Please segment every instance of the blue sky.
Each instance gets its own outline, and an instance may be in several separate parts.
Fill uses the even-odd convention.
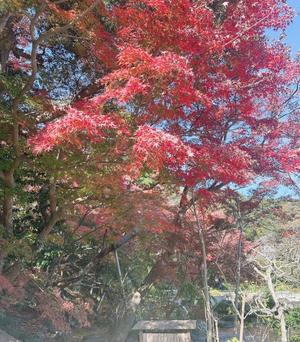
[[[296,13],[296,15],[294,19],[292,24],[289,27],[286,32],[287,35],[286,42],[287,45],[291,46],[292,50],[292,54],[295,56],[299,51],[300,53],[300,0],[288,0],[288,4],[295,9]],[[294,193],[290,191],[286,188],[282,186],[280,190],[279,188],[279,195],[289,195]]]
[[[289,0],[288,3],[290,6],[294,8],[297,13],[295,18],[293,22],[287,30],[287,34],[286,43],[293,48],[292,49],[294,56],[299,50],[300,52],[300,0]]]
[[[286,32],[286,36],[285,43],[292,48],[292,55],[295,57],[300,50],[300,0],[288,0],[287,3],[295,10],[296,14],[294,18],[293,23],[287,28]],[[279,36],[279,33],[272,30],[267,30],[267,35],[272,39],[273,39],[277,40]],[[263,1],[265,0],[260,0]]]
[[[288,28],[286,31],[286,37],[285,41],[287,45],[291,47],[293,56],[296,56],[299,51],[300,53],[300,0],[287,0],[288,4],[296,10],[296,14],[292,24]],[[275,197],[280,197],[289,195],[295,198],[299,198],[299,195],[292,190],[284,186],[280,186]],[[256,189],[256,184],[254,184],[240,191],[243,194],[249,194],[249,191]],[[277,38],[278,34],[273,31],[268,31],[267,34],[272,38]],[[260,0],[263,1],[265,0]]]

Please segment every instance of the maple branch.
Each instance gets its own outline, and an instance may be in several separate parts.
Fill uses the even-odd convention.
[[[68,1],[69,0],[57,0],[52,2],[54,2],[54,4],[59,5],[57,4],[62,4]]]
[[[296,86],[294,90],[290,96],[289,97],[289,98],[284,101],[281,106],[285,106],[297,93],[299,91],[300,85],[300,79],[299,79],[296,84]]]
[[[56,185],[56,183],[55,182],[51,177],[50,181],[49,190],[49,200],[50,214],[51,212],[49,219],[46,223],[46,224],[42,230],[38,235],[36,243],[42,243],[58,221],[60,221],[63,217],[63,212],[61,208],[57,209]]]
[[[56,192],[56,185],[54,180],[52,179],[50,179],[49,194],[50,209],[53,214],[56,210],[57,205]]]
[[[212,192],[220,190],[224,185],[224,183],[219,183],[219,185],[217,181],[213,181],[215,182],[205,190],[210,191]],[[200,199],[200,195],[198,194],[196,194],[186,205],[186,211],[192,206],[194,202],[196,202]]]
[[[74,96],[73,101],[77,101],[82,99],[83,98],[89,98],[103,91],[104,88],[105,87],[97,82],[93,83],[92,83],[86,87],[85,87],[82,89]]]
[[[8,21],[12,15],[11,13],[8,13],[4,15],[0,18],[0,34],[2,34],[2,32],[3,32]]]
[[[82,217],[80,218],[76,227],[72,230],[72,234],[76,234],[76,233],[82,224],[84,224],[85,219],[91,214],[94,210],[102,207],[102,205],[98,205],[96,206],[95,206],[86,210]],[[81,238],[78,239],[73,242],[74,243],[75,243],[81,239]],[[97,229],[96,227],[95,229]]]
[[[265,20],[269,17],[271,16],[272,12],[270,11],[267,15],[259,20],[253,24],[251,26],[247,27],[236,34],[236,36],[222,46],[225,47],[230,44],[231,44],[241,37],[243,35],[248,31],[250,30]]]
[[[15,151],[17,158],[20,154],[19,147],[19,133],[18,112],[18,108],[23,97],[32,87],[34,83],[38,69],[37,60],[37,50],[39,45],[39,41],[35,39],[35,27],[37,22],[45,7],[45,3],[40,6],[33,17],[34,18],[30,18],[30,32],[32,43],[31,52],[30,57],[31,55],[31,74],[29,78],[20,92],[14,99],[12,105],[11,114],[12,112],[13,126],[13,143]]]
[[[32,41],[31,58],[31,67],[32,69],[30,78],[22,89],[18,96],[14,100],[12,108],[12,112],[16,112],[21,99],[27,92],[32,86],[35,80],[38,68],[37,63],[37,50],[40,44],[51,37],[56,34],[61,33],[70,28],[85,17],[88,13],[94,9],[102,0],[97,0],[78,16],[65,26],[50,29],[50,30],[40,34],[39,38],[35,38],[35,30],[36,24],[40,16],[46,7],[45,1],[36,12],[31,20],[30,25],[30,33]]]
[[[181,224],[182,220],[184,215],[188,209],[187,206],[187,201],[188,203],[187,197],[189,189],[189,187],[187,186],[185,186],[182,192],[180,202],[178,211],[175,219],[175,223],[180,224]]]
[[[1,169],[0,172],[0,178],[4,183],[5,181],[5,175],[3,171]]]
[[[69,283],[79,280],[89,272],[91,271],[91,270],[97,262],[112,252],[116,251],[118,249],[129,242],[133,239],[139,234],[140,230],[140,228],[136,228],[134,229],[123,236],[117,241],[104,248],[102,248],[93,260],[92,260],[80,271],[78,275],[69,277],[55,282],[51,285],[55,285],[64,286]]]
[[[24,155],[17,157],[14,159],[8,171],[6,172],[2,170],[0,170],[0,178],[6,185],[10,186],[14,186],[14,178],[13,176],[14,172],[18,167],[22,161],[22,159],[23,161],[26,157],[25,153]]]
[[[43,3],[37,11],[33,17],[30,22],[30,33],[32,42],[31,55],[30,53],[31,59],[31,75],[29,79],[18,95],[13,104],[13,109],[16,109],[19,104],[19,102],[21,99],[27,92],[32,86],[35,80],[38,69],[37,62],[37,51],[39,44],[39,43],[38,39],[35,39],[35,32],[36,24],[45,7],[45,3]]]
[[[42,33],[39,37],[39,41],[41,42],[52,37],[53,36],[59,33],[61,33],[67,30],[83,19],[94,9],[103,1],[101,0],[95,0],[88,8],[70,22],[64,26],[53,28],[46,32]]]
[[[51,231],[57,222],[63,219],[63,214],[61,209],[59,209],[52,214],[49,220],[40,233],[37,238],[36,243],[42,243]]]

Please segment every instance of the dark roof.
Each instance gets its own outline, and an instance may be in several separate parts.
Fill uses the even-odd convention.
[[[171,331],[178,330],[192,330],[196,329],[196,320],[176,320],[162,321],[156,320],[158,321],[139,321],[133,328],[133,330],[152,331],[168,331],[173,330]]]

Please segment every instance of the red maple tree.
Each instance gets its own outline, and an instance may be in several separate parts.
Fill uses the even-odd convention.
[[[290,182],[289,174],[299,170],[299,122],[295,111],[285,111],[295,84],[299,81],[300,64],[291,58],[287,47],[281,42],[269,42],[265,33],[266,29],[283,30],[292,21],[293,12],[285,2],[280,0],[256,1],[233,1],[223,2],[206,0],[195,2],[186,0],[174,1],[133,1],[109,9],[106,13],[115,24],[114,46],[117,60],[113,68],[100,82],[104,87],[104,91],[98,95],[75,102],[67,111],[64,117],[52,123],[30,140],[36,152],[51,150],[56,146],[78,144],[82,141],[105,142],[113,134],[118,145],[126,146],[129,163],[127,171],[137,177],[146,166],[157,172],[164,168],[177,177],[181,185],[208,187],[212,184],[233,184],[243,185],[255,180],[257,176],[266,176],[281,181]],[[115,146],[111,153],[121,151]]]
[[[269,187],[280,183],[291,184],[291,173],[299,171],[299,110],[289,106],[298,89],[300,69],[299,62],[291,58],[288,48],[281,42],[270,42],[265,33],[267,29],[284,30],[294,15],[284,0],[231,0],[227,1],[211,0],[194,1],[190,0],[129,0],[107,5],[102,0],[86,0],[66,5],[46,0],[36,14],[30,10],[31,28],[27,19],[19,25],[24,37],[18,43],[25,51],[31,47],[31,58],[9,54],[8,60],[13,70],[27,72],[30,66],[29,80],[16,98],[12,109],[14,126],[12,146],[16,149],[16,162],[2,177],[9,188],[14,188],[14,176],[20,161],[19,129],[32,125],[26,134],[31,135],[29,142],[36,154],[59,148],[61,158],[66,161],[76,148],[87,154],[85,166],[94,170],[94,176],[80,177],[78,170],[65,170],[60,184],[90,183],[102,187],[108,185],[116,186],[121,205],[117,208],[101,198],[101,208],[94,219],[100,226],[100,234],[105,235],[101,227],[107,225],[122,234],[126,233],[118,227],[118,223],[133,228],[136,222],[153,232],[172,231],[184,227],[183,217],[192,204],[190,188],[204,201],[212,197],[211,192],[231,184],[246,185],[260,177],[267,178]],[[47,124],[37,121],[28,124],[18,111],[26,94],[36,91],[32,89],[38,74],[37,56],[39,46],[69,30],[81,33],[86,43],[72,46],[83,63],[97,70],[98,79],[64,108],[55,108],[47,101],[43,101],[48,110]],[[163,208],[151,196],[156,192],[141,195],[143,188],[131,193],[131,189],[146,171],[159,183],[175,184],[182,192],[178,210]],[[49,224],[42,231],[43,239],[37,238],[40,244],[61,218],[55,198],[49,205]],[[131,217],[121,216],[119,208],[124,206],[131,195],[135,200]],[[36,31],[38,19],[42,13],[51,17],[50,26]],[[13,192],[7,191],[9,208],[7,216],[12,222]],[[212,236],[210,250],[214,259],[220,250],[215,251],[217,236]],[[114,166],[108,169],[112,176],[103,175],[103,163]],[[6,291],[12,291],[7,278],[0,278]],[[232,242],[229,236],[221,248],[227,248]],[[37,91],[35,96],[45,100],[45,93]],[[49,193],[57,188],[54,181],[49,187]],[[174,234],[167,241],[173,248]],[[85,233],[82,224],[78,235]],[[33,136],[32,130],[40,130]],[[122,162],[116,167],[115,160]]]

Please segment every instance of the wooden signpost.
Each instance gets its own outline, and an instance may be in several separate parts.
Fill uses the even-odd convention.
[[[191,333],[192,330],[196,329],[196,320],[172,320],[170,321],[141,321],[136,324],[132,329],[139,332],[139,342],[192,342]]]

